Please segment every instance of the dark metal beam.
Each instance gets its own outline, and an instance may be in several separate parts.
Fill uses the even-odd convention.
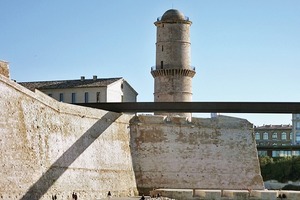
[[[300,113],[300,103],[294,102],[132,102],[112,103],[86,103],[76,104],[78,105],[111,111],[116,112],[132,113],[141,112],[180,112],[203,113],[275,113],[279,114]]]

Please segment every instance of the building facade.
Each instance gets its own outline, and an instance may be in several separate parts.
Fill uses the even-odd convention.
[[[256,142],[258,147],[275,147],[272,151],[272,149],[268,150],[259,150],[258,153],[261,156],[279,157],[288,156],[300,155],[298,151],[284,150],[284,148],[276,150],[274,149],[276,148],[280,148],[281,147],[294,145],[295,132],[293,131],[294,127],[292,125],[288,124],[289,125],[268,125],[258,126],[254,128]]]
[[[86,79],[83,75],[80,79],[76,80],[47,81],[33,82],[20,82],[21,85],[31,90],[37,89],[45,93],[55,99],[61,102],[72,103],[89,103],[112,102],[136,102],[138,93],[131,87],[127,81],[122,78],[97,78],[97,76],[93,76],[93,79]]]
[[[299,145],[300,143],[300,114],[292,114],[292,119],[293,129],[294,137],[292,142],[294,143],[292,144],[296,144]]]
[[[179,11],[174,9],[170,9],[163,14],[161,18],[158,18],[156,22],[154,23],[157,28],[156,55],[156,65],[151,69],[151,73],[154,79],[154,102],[187,102],[192,101],[192,79],[195,74],[195,68],[191,67],[190,38],[190,27],[192,22]],[[191,119],[191,113],[154,113],[157,114],[171,116],[184,116]]]

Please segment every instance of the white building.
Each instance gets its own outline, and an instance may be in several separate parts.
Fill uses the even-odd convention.
[[[32,82],[20,82],[19,84],[31,90],[37,89],[43,92],[57,100],[62,102],[71,103],[85,103],[108,102],[136,102],[138,93],[129,85],[127,81],[120,77],[116,78],[100,78],[100,79],[95,76],[91,79],[86,79],[82,75],[81,79],[73,80],[44,81]]]

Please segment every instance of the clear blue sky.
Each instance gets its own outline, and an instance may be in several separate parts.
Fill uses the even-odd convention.
[[[110,1],[98,0],[81,1],[75,0],[68,0],[34,1],[0,0],[1,9],[0,20],[1,27],[0,36],[0,59],[10,62],[11,78],[21,81],[77,79],[81,76],[91,77],[96,74],[100,77],[123,77],[139,92],[138,101],[153,101],[153,79],[150,73],[150,69],[155,63],[155,51],[156,29],[153,22],[167,10],[173,7],[188,16],[193,23],[191,27],[191,39],[192,65],[196,67],[197,73],[193,80],[193,101],[271,101],[275,102],[288,101],[300,101],[299,83],[300,67],[300,0],[192,0],[188,1],[176,0],[114,0]],[[269,124],[286,124],[291,123],[291,115],[239,115],[233,116],[240,116],[247,119],[256,125]]]

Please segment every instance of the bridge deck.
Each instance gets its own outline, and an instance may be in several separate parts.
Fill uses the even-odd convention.
[[[114,103],[108,102],[110,103],[81,103],[76,105],[78,105],[111,111],[116,112],[130,113],[143,112],[180,112],[203,113],[276,113],[281,114],[300,113],[300,103],[296,102],[122,102]]]

